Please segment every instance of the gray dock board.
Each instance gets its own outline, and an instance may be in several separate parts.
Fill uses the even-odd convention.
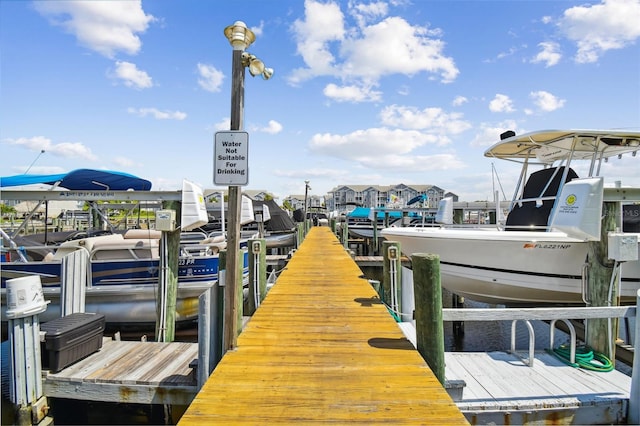
[[[53,397],[101,401],[141,403],[172,404],[188,404],[197,392],[194,370],[188,365],[199,356],[197,343],[174,342],[170,343],[119,341],[105,339],[101,350],[79,361],[55,374],[45,370],[43,376],[45,395]]]
[[[455,402],[472,423],[483,424],[566,422],[581,424],[619,423],[625,419],[630,395],[631,377],[619,371],[599,372],[569,366],[556,357],[544,351],[535,351],[533,368],[526,364],[528,352],[519,350],[516,355],[505,351],[481,352],[445,352],[445,376],[447,380],[463,380],[466,385],[463,389],[462,399]],[[407,338],[415,345],[415,330],[410,323],[399,323],[400,327]]]
[[[597,372],[571,367],[545,352],[536,351],[534,366],[530,367],[524,364],[517,356],[504,352],[473,353],[449,352],[445,353],[446,375],[447,379],[463,379],[467,383],[462,400],[457,403],[462,410],[520,410],[534,408],[568,407],[581,405],[616,404],[621,400],[628,400],[631,381],[630,377],[616,370],[609,372]]]

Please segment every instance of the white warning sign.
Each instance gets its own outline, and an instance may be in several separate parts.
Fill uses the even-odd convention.
[[[248,184],[248,133],[243,131],[224,131],[215,133],[214,154],[214,185],[220,185],[244,186]]]

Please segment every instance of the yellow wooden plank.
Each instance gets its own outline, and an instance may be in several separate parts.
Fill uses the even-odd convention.
[[[237,348],[225,355],[180,421],[179,425],[204,424],[328,423],[469,424],[418,353],[404,336],[356,265],[327,227],[313,227],[308,235],[239,337]]]

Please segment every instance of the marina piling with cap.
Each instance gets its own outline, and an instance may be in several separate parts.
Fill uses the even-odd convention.
[[[26,425],[37,424],[47,417],[48,411],[48,405],[43,393],[42,375],[41,366],[40,327],[38,314],[46,310],[46,305],[39,276],[30,276],[26,277],[16,278],[7,281],[7,302],[8,332],[10,345],[9,384],[10,400],[14,407],[15,424]]]

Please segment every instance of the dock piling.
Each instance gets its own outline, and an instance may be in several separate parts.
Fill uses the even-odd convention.
[[[640,424],[640,356],[638,352],[640,348],[640,290],[637,291],[636,298],[636,310],[634,344],[635,350],[632,369],[632,377],[629,402],[628,417],[628,424]]]
[[[249,316],[253,315],[266,295],[266,239],[252,239],[248,241],[249,253],[249,286],[248,291],[247,312],[244,312],[244,315]]]
[[[402,300],[401,293],[402,272],[401,261],[401,252],[400,243],[393,241],[383,241],[383,289],[382,300],[393,310],[395,315],[402,321],[401,315],[402,309],[400,301]]]
[[[14,425],[25,425],[38,424],[48,416],[48,404],[43,392],[41,364],[40,335],[40,330],[38,314],[8,320],[8,330],[10,345],[9,379],[10,385],[10,400],[14,407]]]
[[[218,296],[220,289],[218,285],[214,284],[199,296],[198,338],[198,350],[197,381],[198,389],[200,389],[216,366],[220,359],[221,349],[221,328],[218,323],[219,319],[215,316],[219,305]]]
[[[415,300],[421,301],[415,306],[416,336],[417,348],[442,385],[445,385],[444,338],[441,286],[440,281],[440,260],[438,255],[432,254],[415,254],[411,256],[413,268],[414,290]]]
[[[600,240],[589,242],[588,247],[587,302],[589,306],[618,306],[618,289],[612,279],[615,272],[614,267],[616,262],[608,258],[608,233],[614,231],[619,224],[617,218],[621,215],[619,203],[605,202],[603,206]],[[617,330],[617,319],[601,318],[587,319],[585,336],[586,342],[593,350],[604,354],[615,363],[615,343],[616,336],[614,330]]]

